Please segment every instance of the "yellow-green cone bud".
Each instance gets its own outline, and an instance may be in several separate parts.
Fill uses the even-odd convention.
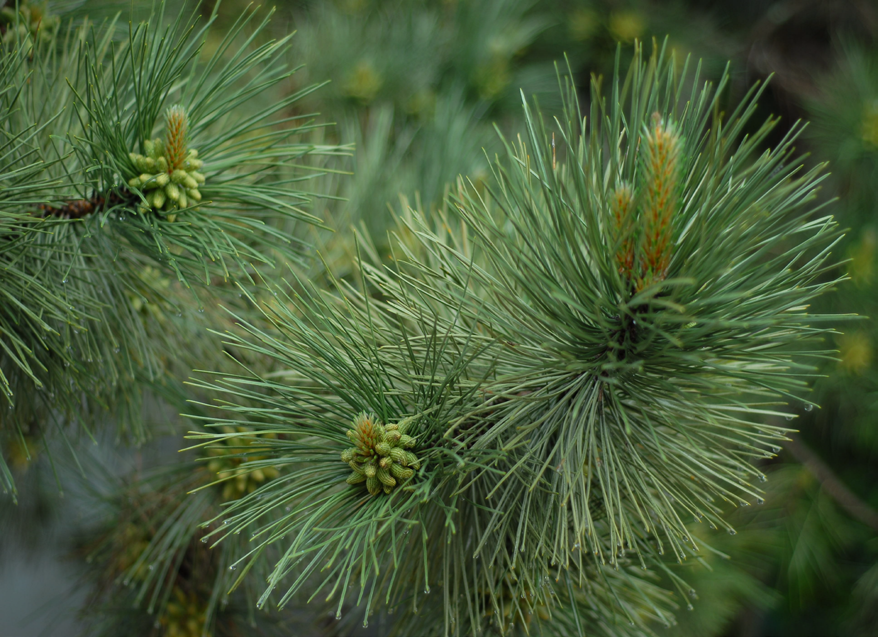
[[[373,416],[361,414],[354,419],[354,427],[345,433],[355,447],[344,450],[341,455],[342,461],[348,462],[357,477],[352,476],[347,479],[348,484],[357,485],[365,479],[367,489],[371,495],[389,494],[404,481],[411,479],[415,474],[415,470],[420,468],[420,462],[415,454],[405,450],[416,446],[416,438],[404,434],[402,430],[414,422],[413,418],[406,419],[397,424],[383,425]]]
[[[371,495],[377,495],[382,491],[382,486],[380,482],[377,477],[368,477],[366,480],[366,485],[368,490]]]
[[[381,442],[375,446],[375,449],[378,454],[382,456],[386,456],[390,454],[391,446],[386,442]]]
[[[393,464],[390,468],[390,473],[398,479],[403,480],[410,478],[414,475],[414,470],[406,468],[399,464]]]
[[[146,198],[149,208],[168,212],[166,219],[173,222],[176,217],[176,210],[196,205],[203,199],[198,186],[206,181],[204,175],[198,171],[204,165],[196,150],[187,148],[188,139],[187,134],[188,120],[184,109],[180,106],[172,106],[166,113],[166,127],[167,140],[160,139],[144,140],[143,144],[144,154],[129,153],[130,160],[141,174],[137,177],[128,180],[128,186],[133,189],[151,191]],[[141,204],[141,212],[147,212],[148,208]],[[161,189],[162,194],[156,194]]]
[[[396,481],[390,474],[387,469],[379,468],[377,472],[377,477],[382,484],[386,486],[393,487],[396,485]]]
[[[406,448],[412,448],[415,444],[415,439],[412,437],[404,434],[400,437],[399,444]]]
[[[346,480],[347,483],[353,485],[362,483],[366,481],[367,479],[365,475],[354,472]]]
[[[153,208],[157,209],[161,209],[165,202],[166,197],[163,190],[159,189],[154,191],[151,196],[148,200]]]
[[[405,451],[406,458],[406,462],[404,464],[415,469],[419,469],[421,467],[416,455],[410,452]]]

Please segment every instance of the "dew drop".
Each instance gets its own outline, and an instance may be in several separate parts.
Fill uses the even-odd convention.
[[[369,624],[368,623],[368,619],[364,619],[363,626],[365,628],[367,628]]]
[[[758,478],[760,482],[765,482],[767,481],[767,477],[763,474],[759,474]]]
[[[208,541],[207,537],[202,537],[200,541],[203,543],[206,543]]]
[[[67,284],[68,282],[68,278],[67,280],[66,278],[62,280],[62,284]]]
[[[687,604],[687,611],[692,611],[694,610],[694,606],[690,603],[691,604]]]
[[[340,611],[338,611],[335,616],[336,621],[337,620],[340,620],[342,616]]]
[[[736,530],[732,529],[728,529],[729,536],[730,535],[736,535]]]
[[[205,311],[203,307],[201,307],[197,310],[199,314],[200,313],[204,313],[204,311]]]
[[[756,502],[759,505],[763,505],[764,503],[764,499],[762,498],[758,498],[757,497]]]
[[[149,570],[151,571],[155,570],[155,565],[154,563],[149,565]]]
[[[780,447],[777,446],[773,446],[771,449],[773,453],[778,453],[781,451]]]
[[[695,598],[697,594],[695,589],[690,588],[688,592],[688,594],[691,598]]]
[[[176,315],[178,318],[183,316],[181,312],[177,312]]]
[[[236,570],[236,565],[230,565],[229,568],[230,571]]]
[[[792,421],[794,417],[793,415],[787,415],[785,418],[786,421]]]
[[[804,409],[806,412],[810,412],[813,410],[814,406],[811,404],[806,404],[804,408]]]

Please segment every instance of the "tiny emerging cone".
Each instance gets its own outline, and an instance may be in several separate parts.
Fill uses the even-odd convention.
[[[195,205],[203,199],[199,188],[206,180],[200,169],[204,166],[196,150],[187,148],[188,120],[185,110],[180,106],[172,106],[166,113],[166,139],[145,140],[143,144],[146,156],[130,152],[129,156],[136,169],[142,174],[127,181],[130,188],[141,190],[144,195],[146,203],[139,208],[142,213],[151,209],[171,213],[167,215],[168,221],[175,221],[176,211]]]
[[[407,421],[397,424],[383,425],[372,415],[361,413],[355,418],[353,428],[345,433],[355,446],[344,450],[341,454],[341,460],[350,466],[353,472],[346,480],[347,484],[356,485],[364,483],[370,494],[376,496],[382,493],[389,494],[396,488],[413,477],[420,464],[416,455],[406,449],[415,447],[416,439],[406,434]]]

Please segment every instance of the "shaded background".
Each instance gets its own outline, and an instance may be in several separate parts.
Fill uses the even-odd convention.
[[[732,80],[723,102],[733,106],[753,83],[772,77],[755,121],[775,114],[782,118],[768,144],[776,142],[797,119],[811,121],[798,146],[811,163],[830,161],[830,175],[819,194],[849,233],[835,251],[845,258],[850,281],[822,303],[820,310],[878,317],[878,280],[876,276],[878,193],[878,2],[864,0],[690,1],[330,0],[323,2],[278,2],[276,32],[295,30],[294,55],[305,68],[291,80],[290,90],[330,80],[299,106],[337,124],[326,136],[358,147],[344,168],[354,174],[325,177],[315,190],[333,195],[321,200],[318,212],[335,228],[362,227],[379,243],[407,201],[427,209],[440,206],[445,189],[460,174],[477,182],[488,178],[488,160],[498,148],[495,125],[508,134],[521,129],[520,94],[536,95],[548,115],[558,106],[555,63],[568,64],[583,90],[592,75],[610,75],[619,45],[624,66],[634,39],[666,41],[681,63],[686,56],[702,60],[702,76],[716,79],[729,61]],[[875,321],[868,318],[839,324],[838,360],[827,360],[816,381],[814,401],[821,409],[801,412],[791,426],[802,431],[777,459],[762,466],[767,476],[765,503],[733,512],[736,537],[698,533],[731,559],[714,556],[684,574],[699,592],[691,612],[679,612],[679,625],[658,634],[729,637],[878,635],[878,378],[874,355]],[[191,427],[158,405],[151,407],[156,428],[170,435],[140,450],[119,450],[110,439],[88,449],[86,470],[61,464],[63,498],[48,461],[17,462],[22,505],[0,500],[0,637],[77,634],[77,614],[89,587],[82,550],[101,513],[102,499],[140,467],[178,462],[179,434]],[[334,270],[344,275],[354,254],[351,232],[316,237]],[[329,620],[305,629],[331,635],[382,634],[380,626],[354,632]],[[227,29],[248,3],[232,0],[219,7],[219,22]],[[306,606],[291,611],[292,622],[314,620]],[[123,11],[143,12],[150,3],[127,3]],[[239,634],[264,634],[249,627]]]

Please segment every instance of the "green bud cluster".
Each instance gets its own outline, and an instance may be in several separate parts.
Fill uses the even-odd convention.
[[[177,217],[175,211],[198,203],[203,199],[198,187],[206,181],[204,175],[199,171],[203,165],[195,149],[187,149],[188,118],[184,109],[180,106],[169,107],[166,117],[167,140],[158,139],[144,141],[145,155],[130,153],[129,158],[141,174],[129,180],[128,186],[145,191],[147,206],[142,206],[140,212],[146,212],[150,209],[168,211],[168,221],[173,221]]]
[[[181,167],[176,169],[171,169],[164,154],[164,145],[161,139],[143,142],[147,155],[131,153],[129,156],[141,174],[128,182],[130,187],[146,191],[146,200],[152,209],[170,211],[181,209],[201,201],[202,196],[198,188],[205,180],[204,175],[198,171],[203,165],[203,161],[196,158],[198,154],[195,149],[190,149]],[[140,212],[146,212],[150,208],[142,207]],[[173,221],[176,215],[171,213],[169,220]]]
[[[397,485],[413,477],[415,470],[420,469],[420,462],[415,454],[407,450],[415,447],[416,439],[406,433],[411,420],[407,418],[397,424],[383,425],[372,416],[362,413],[355,418],[353,428],[345,433],[355,446],[342,452],[341,459],[350,466],[353,472],[345,481],[349,484],[354,485],[364,483],[370,494],[376,496],[383,492],[389,495]]]

